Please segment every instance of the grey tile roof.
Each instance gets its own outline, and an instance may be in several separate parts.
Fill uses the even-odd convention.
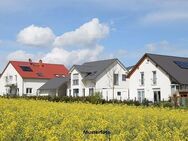
[[[61,87],[61,86],[69,81],[69,77],[65,77],[61,78],[54,78],[48,81],[42,86],[38,89],[40,90],[44,90],[57,89]]]
[[[74,67],[80,72],[85,74],[86,76],[85,75],[84,80],[95,80],[97,77],[98,76],[105,71],[105,69],[115,62],[120,60],[116,59],[110,59],[108,60],[103,60],[91,62],[87,62],[81,65],[75,65]]]
[[[162,55],[150,54],[146,54],[150,59],[160,67],[168,74],[172,77],[173,81],[176,81],[177,83],[184,84],[188,84],[188,69],[183,69],[181,68],[176,64],[173,62],[176,61],[187,62],[188,64],[188,58],[182,57],[168,56]]]

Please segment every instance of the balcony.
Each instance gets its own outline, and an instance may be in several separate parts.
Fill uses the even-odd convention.
[[[14,80],[12,76],[6,76],[5,79],[5,86],[8,87],[13,86],[17,86],[17,80],[15,78]]]
[[[5,83],[5,87],[8,87],[15,86],[16,88],[17,84],[17,83],[13,81],[9,81]]]

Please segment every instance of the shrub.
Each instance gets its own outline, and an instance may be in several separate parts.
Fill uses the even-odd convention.
[[[101,103],[102,98],[102,94],[99,92],[95,92],[93,95],[88,97],[88,101],[92,103],[93,104],[97,104]]]
[[[147,106],[151,105],[149,104],[151,103],[153,102],[151,102],[145,98],[142,103],[142,105]]]

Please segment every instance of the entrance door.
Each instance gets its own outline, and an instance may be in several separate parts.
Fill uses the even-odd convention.
[[[142,103],[145,97],[145,93],[144,89],[140,89],[142,90],[138,90],[138,100],[141,104]]]
[[[77,97],[79,93],[79,89],[73,89],[73,97]]]
[[[155,90],[153,91],[154,95],[154,102],[157,103],[161,101],[161,94],[160,90]]]

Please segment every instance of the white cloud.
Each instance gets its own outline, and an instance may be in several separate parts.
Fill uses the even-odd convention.
[[[103,47],[101,46],[97,46],[91,50],[92,49],[80,49],[76,50],[68,51],[62,48],[53,48],[52,51],[47,54],[43,57],[43,59],[45,62],[56,63],[60,63],[64,64],[68,66],[70,66],[74,64],[79,64],[86,61],[86,60],[88,61],[97,60],[99,56],[100,57],[102,50],[103,52]]]
[[[7,58],[9,60],[20,60],[18,61],[22,60],[20,61],[26,61],[30,58],[35,58],[35,55],[28,53],[26,53],[26,52],[22,50],[18,50],[18,51],[13,52],[8,55]]]
[[[169,46],[171,46],[168,41],[164,40],[159,42],[153,43],[149,43],[145,45],[147,53],[148,52],[152,52],[161,51],[167,50],[172,47]]]
[[[27,27],[20,31],[18,35],[17,36],[17,41],[20,43],[33,46],[49,46],[53,43],[55,36],[53,33],[53,31],[48,27],[39,27],[34,25],[30,25],[32,26]]]
[[[188,13],[187,13],[188,11],[156,11],[158,12],[153,12],[148,14],[144,17],[142,18],[142,22],[147,23],[153,23],[151,24],[159,23],[164,22],[162,23],[169,22],[177,22],[188,21]]]
[[[182,56],[186,56],[184,57],[188,56],[188,49],[182,46],[180,45],[182,44],[171,43],[165,40],[162,41],[158,42],[157,42],[146,44],[145,48],[145,52],[154,53],[166,55]]]
[[[55,63],[61,63],[66,65],[70,67],[73,64],[78,64],[82,63],[86,61],[91,61],[99,59],[100,58],[104,48],[103,46],[99,44],[99,41],[104,38],[109,34],[109,28],[108,26],[104,24],[99,22],[100,21],[96,18],[95,18],[90,21],[84,24],[75,30],[70,32],[65,33],[58,37],[55,37],[55,36],[50,28],[37,27],[37,26],[32,25],[22,30],[18,35],[18,41],[23,44],[35,46],[49,46],[53,47],[50,51],[45,54],[38,56],[40,55],[31,54],[26,52],[22,50],[20,50],[13,52],[8,55],[8,59],[15,60],[28,60],[28,58],[34,58],[34,60],[43,58],[44,62]],[[55,42],[53,43],[52,44],[54,38]],[[69,48],[64,48],[66,47],[71,47]]]
[[[93,46],[95,44],[101,39],[107,36],[109,32],[109,27],[107,25],[100,23],[98,19],[96,18],[95,18],[90,21],[84,24],[75,30],[70,32],[65,33],[58,37],[56,37],[54,44],[55,46],[64,47],[70,46],[85,47]]]

